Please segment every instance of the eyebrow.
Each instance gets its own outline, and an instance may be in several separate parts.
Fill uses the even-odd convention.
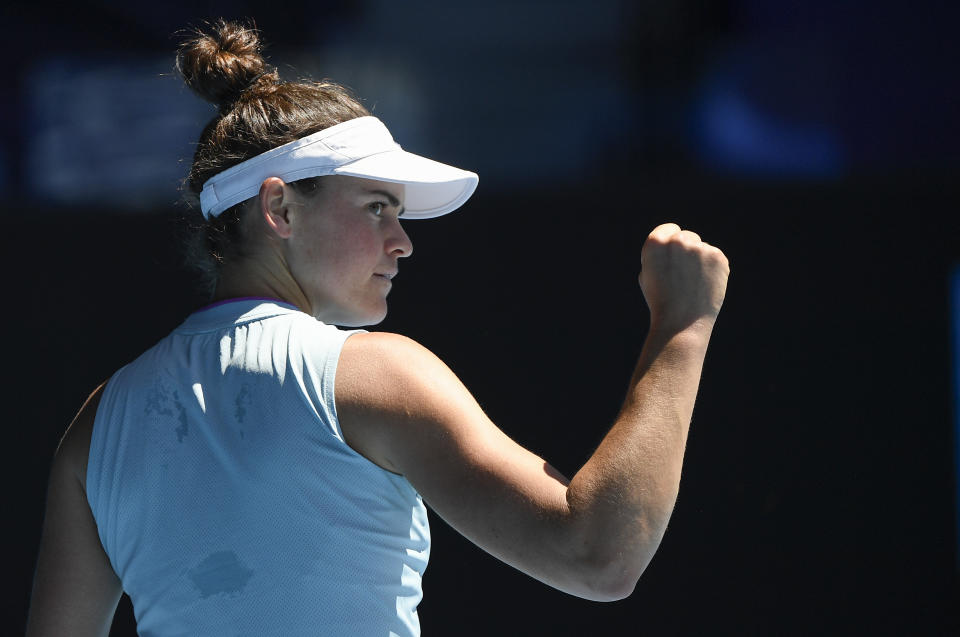
[[[398,216],[402,216],[405,211],[405,207],[401,207],[400,206],[400,200],[396,196],[389,192],[384,190],[377,189],[373,189],[368,191],[369,194],[374,194],[383,196],[387,199],[391,206],[396,207],[400,207]]]

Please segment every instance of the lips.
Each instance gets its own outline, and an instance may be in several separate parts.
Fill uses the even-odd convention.
[[[373,276],[384,278],[388,280],[392,280],[397,273],[393,272],[394,273],[375,273],[375,275]]]

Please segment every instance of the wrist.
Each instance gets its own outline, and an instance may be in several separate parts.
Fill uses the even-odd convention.
[[[648,340],[656,340],[664,343],[671,342],[694,345],[706,345],[710,338],[715,321],[715,317],[702,317],[702,318],[680,324],[652,319],[648,335]]]

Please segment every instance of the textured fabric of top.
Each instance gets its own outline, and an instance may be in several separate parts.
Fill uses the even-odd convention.
[[[419,634],[417,611],[430,543],[426,511],[420,496],[403,477],[383,470],[352,450],[344,441],[334,406],[334,379],[341,346],[352,332],[326,325],[284,303],[259,300],[237,300],[193,313],[179,328],[113,376],[104,390],[95,419],[87,471],[87,495],[105,551],[132,601],[140,635],[147,637],[271,635],[406,636]]]

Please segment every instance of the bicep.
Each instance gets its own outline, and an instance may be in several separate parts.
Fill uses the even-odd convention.
[[[82,453],[82,440],[77,440],[81,427],[68,434],[58,451],[51,470],[40,547],[31,600],[27,631],[29,637],[52,635],[108,635],[114,613],[122,593],[122,587],[101,545],[95,522],[78,475],[76,456]]]
[[[574,531],[566,498],[567,480],[544,460],[513,441],[489,420],[467,389],[437,357],[407,338],[386,334],[352,336],[344,347],[336,382],[337,406],[344,432],[353,447],[384,468],[403,474],[437,514],[478,546],[502,560],[548,584],[575,594],[583,593],[577,570]]]

